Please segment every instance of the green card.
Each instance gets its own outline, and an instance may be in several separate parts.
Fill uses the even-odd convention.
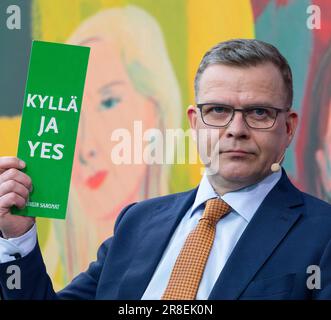
[[[23,171],[32,178],[33,188],[27,206],[22,210],[13,207],[12,213],[18,215],[64,219],[66,215],[72,168],[85,80],[90,48],[86,47],[38,41],[33,41],[30,59],[30,63],[23,108],[17,157],[26,162],[26,167]]]

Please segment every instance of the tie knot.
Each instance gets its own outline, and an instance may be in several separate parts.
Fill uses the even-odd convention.
[[[208,200],[206,203],[205,209],[203,214],[202,219],[206,219],[216,224],[220,219],[230,212],[231,208],[226,202],[221,199],[215,198]]]

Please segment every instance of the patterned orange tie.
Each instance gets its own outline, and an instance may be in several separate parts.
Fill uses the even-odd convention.
[[[203,215],[195,229],[189,234],[180,253],[177,258],[175,265],[173,269],[166,289],[162,297],[163,300],[191,300],[195,299],[205,266],[214,240],[217,222],[231,210],[231,207],[221,199],[215,198],[207,201]]]

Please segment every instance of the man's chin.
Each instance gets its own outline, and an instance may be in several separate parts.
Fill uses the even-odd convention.
[[[213,162],[211,166],[210,166],[213,171],[221,173],[223,175],[244,176],[251,174],[253,162],[249,161],[234,161],[228,162],[220,161],[218,162]]]
[[[252,175],[244,174],[221,174],[220,176],[225,180],[229,182],[237,183],[241,183],[250,184],[254,179]]]
[[[254,179],[258,174],[253,170],[252,166],[250,166],[246,164],[227,164],[229,165],[224,165],[218,168],[214,167],[211,168],[212,174],[216,174],[217,175],[224,180],[231,182],[238,183],[249,183],[254,180]]]

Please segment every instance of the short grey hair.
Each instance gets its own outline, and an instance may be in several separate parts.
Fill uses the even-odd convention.
[[[257,39],[235,39],[219,43],[208,51],[204,56],[200,64],[195,77],[194,85],[196,102],[198,100],[199,84],[201,76],[207,67],[211,65],[219,64],[238,67],[248,67],[255,66],[269,62],[275,65],[279,70],[284,82],[284,87],[286,91],[286,99],[287,107],[291,107],[293,100],[293,82],[291,69],[285,57],[281,54],[277,48],[270,44]]]

